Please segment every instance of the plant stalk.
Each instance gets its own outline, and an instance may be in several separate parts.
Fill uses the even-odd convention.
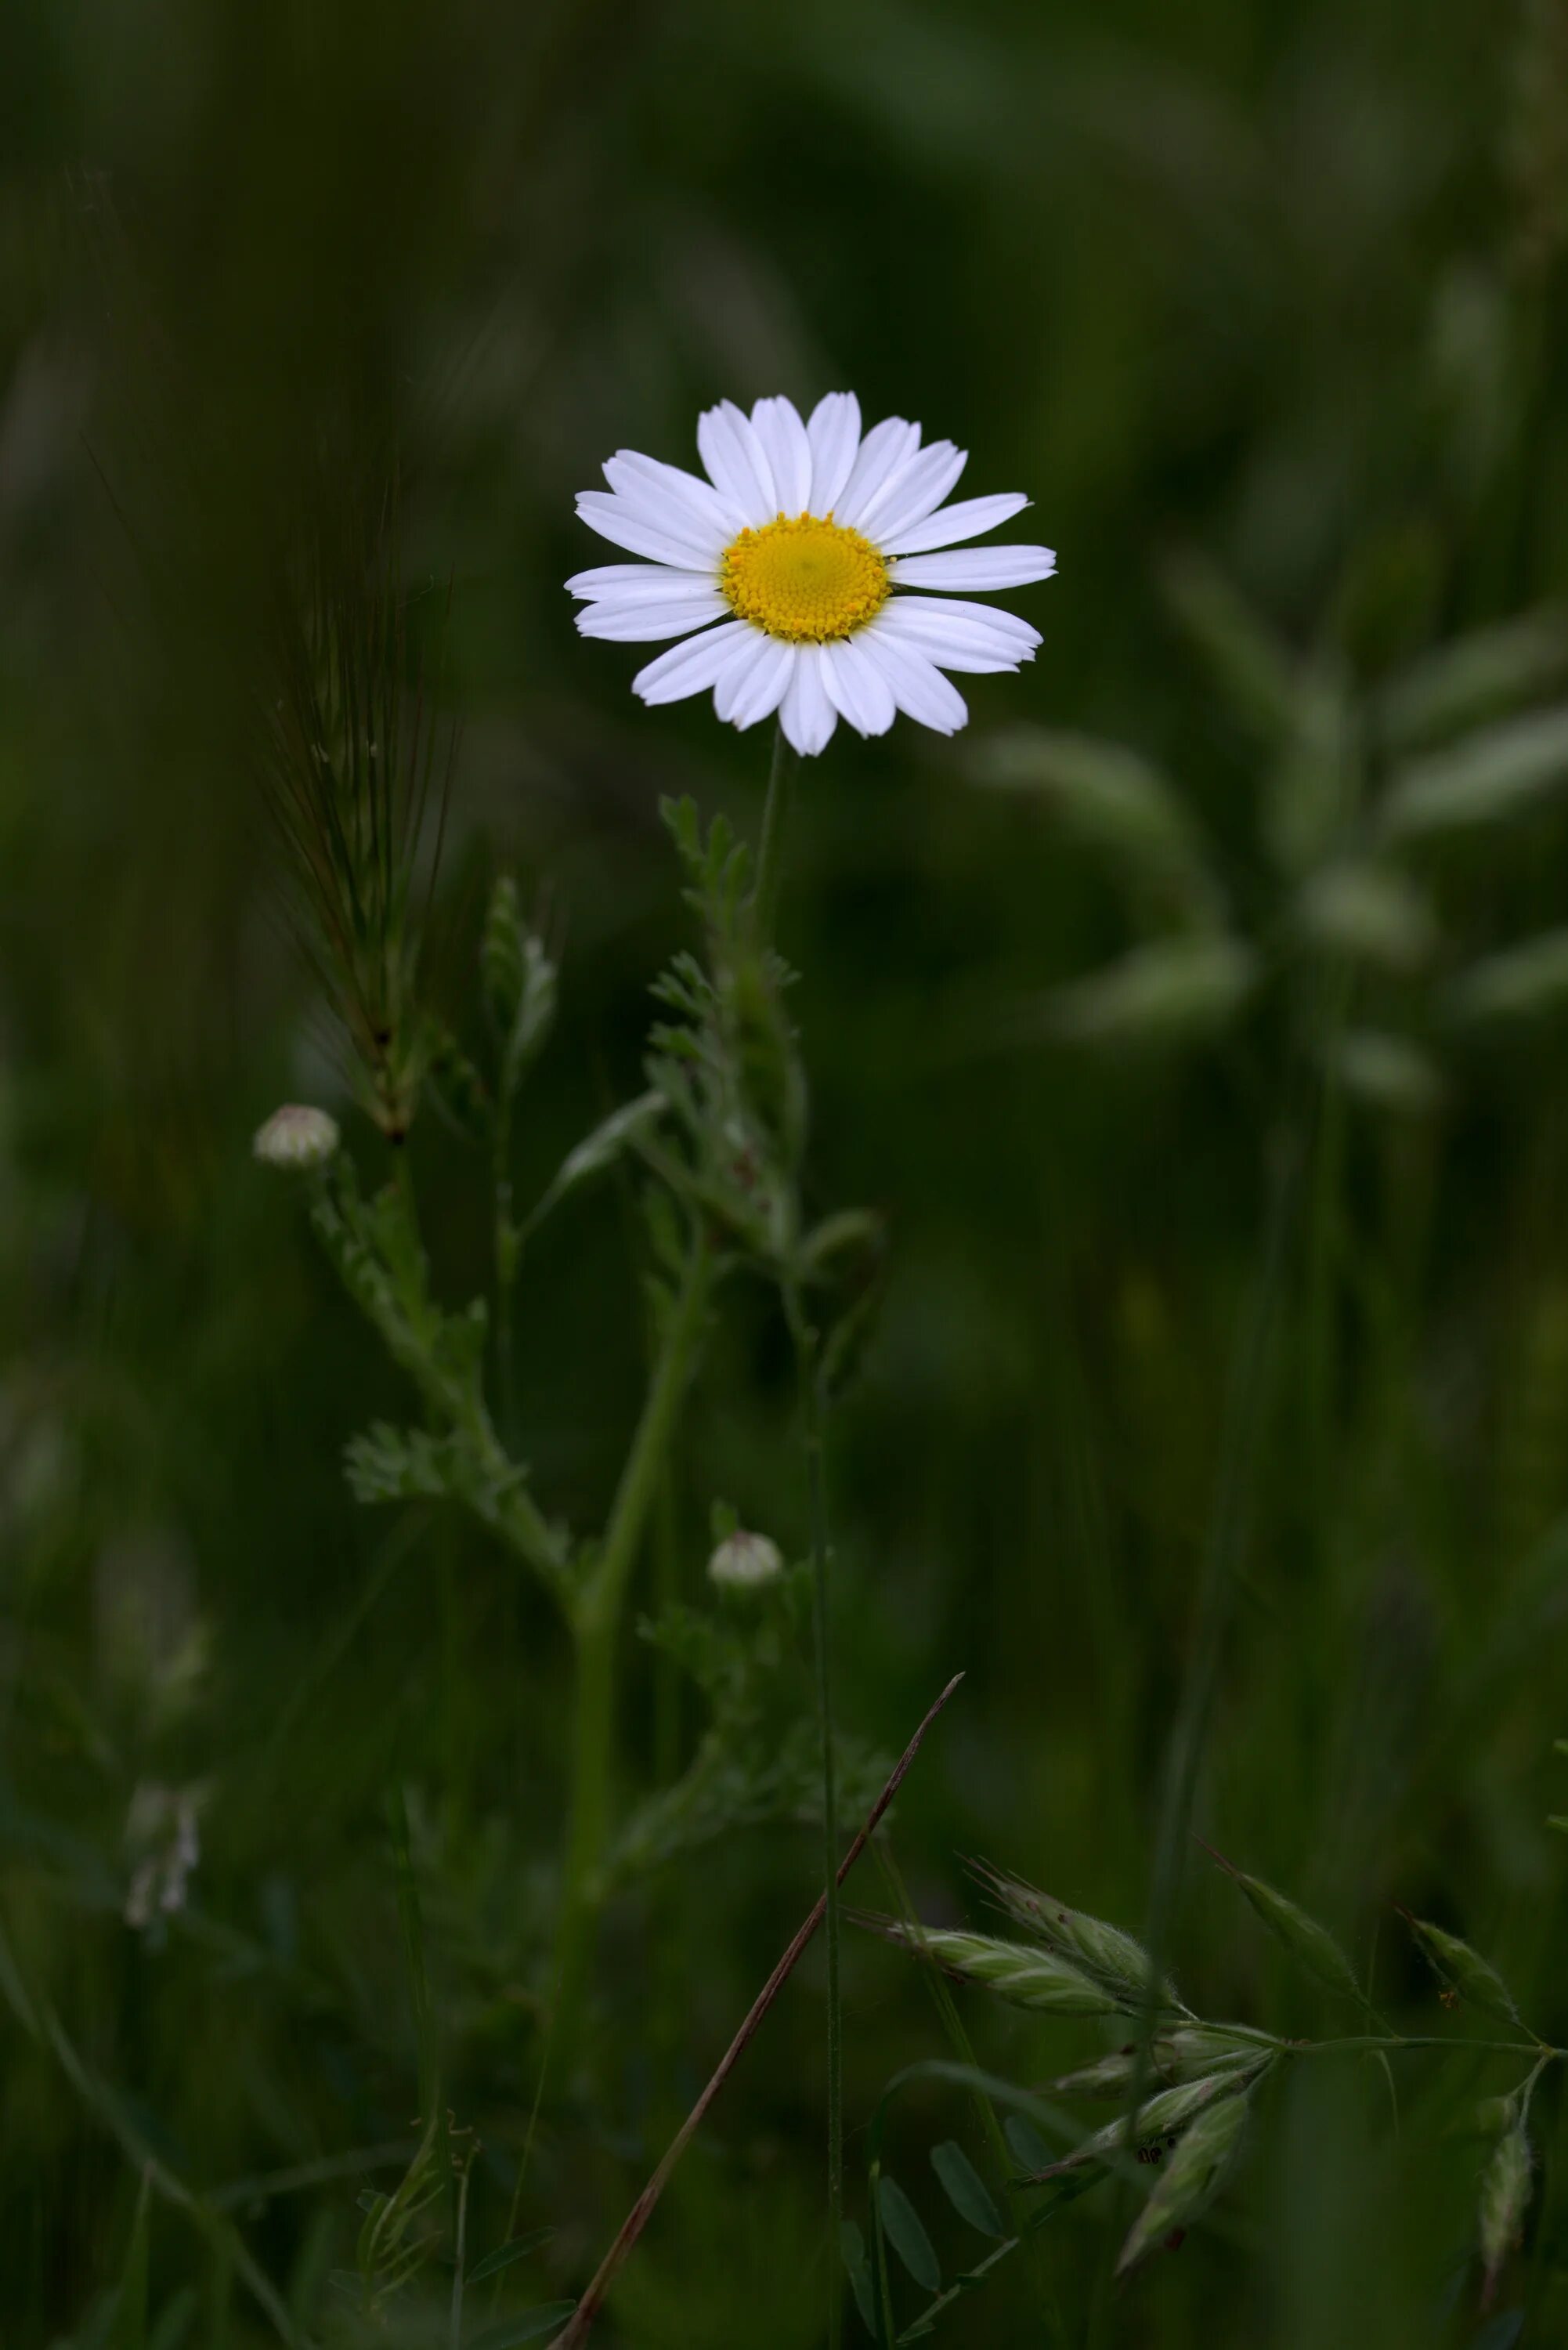
[[[683,1282],[665,1332],[639,1424],[623,1470],[597,1562],[577,1594],[572,1611],[576,1668],[565,1879],[556,1960],[557,2043],[568,2057],[599,1900],[599,1883],[610,1827],[617,1650],[627,1593],[697,1350],[713,1277],[712,1259],[705,1237],[694,1239]]]
[[[774,1969],[699,2098],[631,2210],[565,2329],[548,2345],[548,2350],[576,2350],[587,2338],[617,2275],[649,2221],[667,2183],[686,2147],[824,1918],[829,1899],[826,1888]],[[835,1891],[858,1861],[911,1766],[926,1735],[961,1682],[962,1672],[954,1676],[929,1709],[835,1874]]]
[[[806,1460],[813,1588],[814,1640],[820,1727],[827,2000],[827,2155],[829,2210],[834,2248],[837,2246],[845,2215],[840,1904],[838,1895],[838,1833],[831,1659],[829,1569],[830,1554],[826,1492],[823,1422],[816,1334],[805,1321],[797,1288],[789,1286],[784,1301],[797,1362],[804,1447]],[[836,2350],[841,2330],[841,2296],[835,2270],[828,2311],[828,2350]]]
[[[784,842],[793,799],[796,760],[785,739],[781,723],[775,725],[753,902],[759,933],[764,944],[772,941],[783,875]]]

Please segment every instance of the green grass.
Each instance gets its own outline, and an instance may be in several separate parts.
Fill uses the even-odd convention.
[[[1331,1932],[1402,2039],[1512,2040],[1473,2000],[1446,2007],[1400,1909],[1464,1938],[1502,1972],[1532,2032],[1568,2041],[1564,16],[1558,5],[961,11],[806,3],[786,16],[478,3],[265,19],[206,0],[154,21],[20,0],[0,73],[0,2339],[30,2346],[451,2341],[462,2217],[461,2341],[583,2286],[822,1883],[809,1571],[750,1611],[704,1576],[716,1502],[804,1563],[815,1540],[786,1302],[760,1240],[660,1390],[648,1286],[687,1234],[658,1224],[631,1153],[522,1226],[571,1149],[643,1086],[650,984],[700,938],[660,797],[760,842],[769,747],[696,706],[645,711],[624,649],[578,639],[559,582],[592,559],[571,494],[621,445],[683,462],[698,409],[852,383],[870,411],[914,414],[972,450],[965,489],[1026,488],[1061,577],[1007,598],[1045,631],[1020,677],[966,680],[971,724],[956,741],[841,732],[796,777],[775,912],[794,987],[732,998],[750,1100],[813,1228],[831,1211],[874,1211],[813,1299],[823,1315],[867,1307],[826,1413],[833,1694],[846,1835],[937,1690],[963,1671],[847,1902],[1000,1931],[975,1858],[1148,1939],[1193,2012],[1285,2035],[1381,2037],[1290,1952],[1197,1839]],[[1281,2063],[1255,2097],[1241,2158],[1177,2252],[1116,2282],[1147,2164],[1062,2203],[934,2337],[966,2348],[1552,2343],[1568,2327],[1561,2068],[1532,2095],[1531,2201],[1485,2312],[1478,2248],[1482,2170],[1525,2060],[1462,2046]],[[363,962],[491,1070],[485,914],[501,872],[559,969],[507,1133],[464,1133],[453,1066],[399,1156],[351,1097],[352,1055],[308,957],[259,783],[280,598],[310,515],[324,576],[364,522],[343,466],[401,468],[400,674],[462,732],[418,969]],[[1036,2207],[1009,2184],[1026,2121],[1054,2156],[1115,2110],[1041,2085],[1135,2039],[1137,2020],[1014,2012],[846,1924],[842,1944],[847,2212],[904,2327],[990,2241],[954,2208],[930,2152],[956,2143],[1015,2232]],[[827,2224],[827,1962],[807,1951],[661,2200],[594,2337],[641,2348],[867,2340]],[[318,1100],[342,1119],[369,1198],[401,1166],[431,1261],[427,1304],[457,1314],[516,1255],[484,1390],[494,1455],[527,1462],[528,1513],[429,1498],[358,1504],[345,1446],[420,1422],[417,1385],[347,1295],[310,1227],[307,1190],[251,1160],[252,1130],[286,1098]],[[133,1798],[194,1791],[202,1849],[182,1908],[128,1924]],[[620,1527],[600,1559],[611,1628],[577,1707],[582,1613],[548,1544]],[[795,1168],[778,1003],[798,1032],[810,1129]],[[663,1396],[632,1486],[623,1477],[648,1395]],[[510,2240],[549,2231],[514,2262],[471,2272]]]

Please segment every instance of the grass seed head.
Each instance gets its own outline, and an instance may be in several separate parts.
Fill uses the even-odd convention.
[[[1169,1981],[1155,1983],[1149,1956],[1131,1936],[1100,1919],[1076,1910],[1019,1879],[987,1867],[977,1874],[1011,1918],[1050,1950],[1081,1969],[1112,1993],[1117,2006],[1130,2012],[1141,2012],[1149,2004],[1152,1986],[1155,2004],[1172,2010],[1180,2004]]]
[[[1522,2128],[1514,2126],[1501,2137],[1482,2174],[1479,2214],[1479,2235],[1483,2265],[1483,2306],[1490,2303],[1501,2270],[1520,2235],[1532,2189],[1532,2158],[1528,2140]]]
[[[1051,1951],[1013,1941],[953,1929],[913,1929],[898,1921],[864,1919],[900,1946],[931,1957],[950,1976],[991,1989],[1012,2003],[1030,2010],[1077,2015],[1106,2014],[1116,2012],[1118,2002],[1103,1985],[1080,1968]]]
[[[1251,2094],[1221,2095],[1197,2116],[1170,2155],[1144,2209],[1130,2230],[1117,2262],[1117,2274],[1123,2273],[1187,2225],[1213,2199],[1232,2160],[1247,2120]]]

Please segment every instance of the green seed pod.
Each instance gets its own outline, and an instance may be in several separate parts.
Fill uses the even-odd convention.
[[[1444,1984],[1461,1999],[1508,2023],[1525,2029],[1511,1993],[1497,1970],[1467,1943],[1428,1921],[1418,1919],[1405,1914],[1421,1950]]]
[[[1068,2156],[1048,2167],[1036,2176],[1048,2179],[1091,2163],[1106,2162],[1123,2150],[1129,2152],[1186,2128],[1217,2099],[1233,2096],[1243,2085],[1234,2074],[1205,2076],[1157,2093],[1139,2108],[1135,2119],[1123,2115],[1085,2140]]]
[[[984,1869],[981,1878],[1014,1921],[1050,1950],[1082,1969],[1113,1993],[1118,2005],[1136,2012],[1148,2005],[1152,1987],[1156,2004],[1168,2009],[1180,2005],[1168,1981],[1154,1986],[1149,1956],[1131,1936],[1103,1921],[1074,1909],[1019,1879]]]
[[[1346,1956],[1326,1929],[1265,1882],[1243,1873],[1211,1847],[1206,1847],[1280,1942],[1293,1956],[1303,1970],[1326,1989],[1360,2004],[1362,1996],[1356,1976]]]
[[[912,1930],[892,1920],[880,1928],[889,1939],[931,1957],[951,1976],[989,1988],[1012,2003],[1028,2009],[1070,2014],[1104,2014],[1116,2012],[1116,2002],[1100,1982],[1054,1953],[1015,1942],[958,1930]]]
[[[1151,2054],[1156,2070],[1165,2080],[1189,2080],[1207,2074],[1225,2072],[1251,2073],[1269,2061],[1273,2051],[1261,2035],[1212,2024],[1192,2024],[1160,2033],[1153,2039]]]
[[[1132,2049],[1112,2053],[1053,2080],[1045,2085],[1051,2094],[1072,2096],[1094,2097],[1120,2095],[1131,2087],[1137,2070],[1137,2053]]]
[[[1117,2274],[1124,2273],[1175,2230],[1186,2226],[1211,2199],[1220,2185],[1241,2139],[1250,2108],[1250,2092],[1220,2097],[1197,2117],[1172,2154],[1146,2205],[1127,2235],[1117,2262]]]
[[[1479,2216],[1479,2239],[1484,2268],[1483,2299],[1490,2303],[1501,2266],[1519,2237],[1532,2189],[1531,2148],[1523,2129],[1516,2126],[1505,2131],[1481,2175]]]

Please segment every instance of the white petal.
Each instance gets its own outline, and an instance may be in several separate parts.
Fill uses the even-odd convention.
[[[734,403],[727,400],[704,412],[698,423],[698,444],[706,470],[719,491],[750,525],[758,526],[774,518],[779,505],[771,466],[751,421]]]
[[[704,510],[682,493],[613,458],[602,468],[618,498],[632,515],[693,548],[695,560],[716,559],[735,531],[723,517],[727,511],[715,497],[711,510]]]
[[[602,468],[612,487],[630,497],[634,482],[640,480],[668,494],[704,533],[718,532],[723,544],[739,529],[742,518],[736,507],[705,480],[686,471],[635,452],[622,450]]]
[[[1053,577],[1056,567],[1054,550],[1036,546],[1006,546],[990,548],[953,550],[897,559],[890,566],[894,584],[940,590],[999,590],[1033,583]]]
[[[778,496],[779,509],[793,518],[807,509],[811,492],[812,459],[805,427],[793,403],[783,396],[757,400],[753,411],[753,425],[769,460]]]
[[[1017,651],[1020,658],[1031,657],[1041,642],[1040,631],[1013,612],[996,606],[966,600],[945,594],[937,596],[916,593],[896,595],[883,608],[883,614],[898,611],[911,630],[972,629]]]
[[[679,569],[664,565],[640,563],[601,567],[576,575],[566,583],[568,591],[583,600],[628,602],[704,592],[714,588],[716,570]]]
[[[919,448],[919,426],[896,417],[881,421],[864,438],[845,487],[835,507],[836,520],[842,525],[858,527],[860,517],[893,473],[906,464]]]
[[[964,501],[936,512],[928,518],[900,531],[888,533],[883,541],[883,552],[889,554],[910,554],[950,546],[981,535],[1012,518],[1031,503],[1023,494],[1000,494]]]
[[[948,442],[938,442],[923,451],[886,484],[881,494],[866,510],[858,527],[878,541],[919,522],[942,502],[958,480],[967,462],[967,453]]]
[[[783,640],[763,638],[763,659],[748,666],[742,687],[725,697],[732,704],[728,712],[732,723],[742,731],[774,712],[786,691],[795,662],[797,648]]]
[[[811,513],[822,518],[833,511],[847,481],[860,444],[861,419],[858,400],[853,393],[827,393],[814,410],[807,430],[814,464],[808,503]]]
[[[753,633],[747,623],[735,620],[693,638],[654,659],[633,678],[631,689],[650,705],[673,702],[712,688],[730,660]]]
[[[961,695],[923,654],[911,646],[880,634],[875,622],[859,633],[858,641],[887,679],[898,706],[916,721],[947,735],[956,732],[967,723],[968,710]]]
[[[824,685],[820,658],[822,648],[813,645],[798,646],[792,673],[781,704],[780,722],[786,739],[801,755],[816,755],[826,745],[836,726],[837,713]]]
[[[888,732],[895,718],[896,707],[891,688],[883,671],[853,639],[834,641],[823,647],[823,672],[826,690],[843,717],[865,738]]]
[[[607,493],[588,492],[579,494],[576,503],[577,516],[598,534],[630,551],[680,570],[701,567],[708,562],[708,551],[671,534],[643,517],[622,499]]]
[[[980,671],[1013,669],[1033,658],[1041,639],[1038,632],[1014,615],[982,606],[919,596],[898,596],[885,606],[871,626],[902,642],[915,645],[940,666]]]
[[[578,631],[586,637],[624,641],[653,641],[690,633],[722,617],[730,608],[722,595],[714,591],[701,597],[674,597],[655,604],[641,598],[630,603],[598,602],[588,605],[576,615]]]
[[[753,672],[763,661],[773,641],[754,626],[750,629],[751,642],[741,648],[726,670],[715,690],[714,703],[716,715],[722,720],[729,721]]]

